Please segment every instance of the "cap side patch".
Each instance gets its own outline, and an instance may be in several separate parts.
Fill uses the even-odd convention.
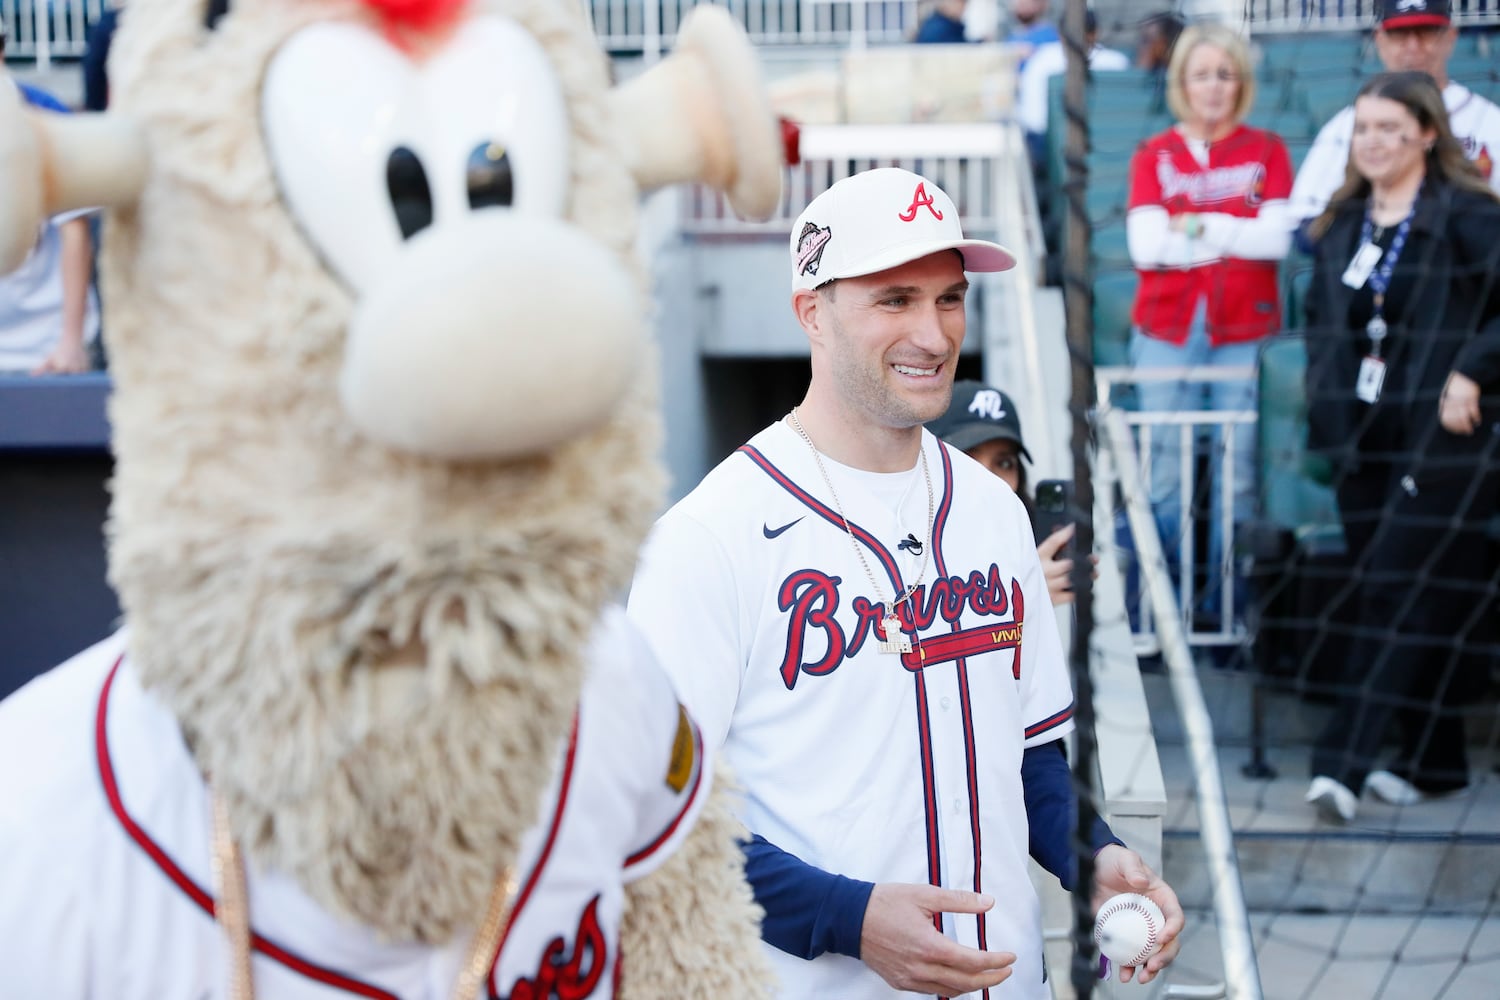
[[[696,762],[696,746],[692,724],[684,708],[678,703],[679,717],[665,781],[670,790],[680,794],[684,790],[694,771]]]
[[[804,275],[816,275],[824,251],[831,238],[831,227],[820,227],[810,221],[805,224],[799,236],[795,260],[795,265],[798,273]]]

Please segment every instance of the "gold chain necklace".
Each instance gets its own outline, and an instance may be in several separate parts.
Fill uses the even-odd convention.
[[[230,831],[226,809],[221,798],[212,794],[213,829],[212,868],[217,896],[214,915],[228,942],[231,956],[230,1000],[254,1000],[251,967],[251,938],[244,865],[242,857]],[[467,959],[455,983],[453,1000],[475,1000],[488,977],[492,958],[512,909],[517,890],[512,866],[507,866],[499,875],[488,899],[484,917],[476,933]]]
[[[906,637],[895,612],[896,606],[909,600],[923,580],[929,559],[934,516],[934,492],[925,450],[919,446],[920,462],[926,486],[928,507],[927,515],[926,540],[922,547],[922,560],[915,582],[890,601],[879,600],[884,610],[880,620],[880,630],[886,638],[878,641],[878,649],[884,653],[908,653],[912,651],[911,641]],[[792,425],[808,446],[849,538],[871,584],[875,598],[879,598],[882,590],[866,558],[863,547],[855,537],[832,482],[821,459],[821,455],[803,426],[795,406],[788,416]],[[916,614],[912,614],[914,630]]]

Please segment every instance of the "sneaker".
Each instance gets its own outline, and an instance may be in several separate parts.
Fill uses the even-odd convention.
[[[1384,770],[1370,772],[1364,787],[1385,803],[1397,806],[1411,806],[1433,799],[1463,796],[1470,789],[1468,785],[1440,792],[1425,792],[1397,774]]]
[[[1357,814],[1358,798],[1347,786],[1330,777],[1318,775],[1314,777],[1305,796],[1305,801],[1315,806],[1323,819],[1329,822],[1347,823],[1353,820]]]
[[[1369,774],[1365,783],[1365,788],[1383,802],[1397,806],[1410,806],[1418,804],[1426,798],[1423,792],[1408,781],[1392,772],[1385,770],[1376,770]]]

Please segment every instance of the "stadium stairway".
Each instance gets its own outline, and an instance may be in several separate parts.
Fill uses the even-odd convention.
[[[1341,828],[1322,823],[1302,800],[1307,784],[1307,745],[1330,709],[1286,692],[1268,694],[1265,716],[1269,723],[1267,759],[1278,775],[1270,779],[1247,778],[1242,769],[1252,758],[1248,727],[1249,673],[1215,667],[1205,660],[1197,672],[1215,722],[1218,752],[1264,996],[1268,1000],[1330,996],[1375,1000],[1493,1000],[1500,991],[1500,918],[1495,911],[1500,885],[1500,778],[1490,768],[1496,758],[1496,718],[1493,703],[1475,709],[1468,720],[1476,783],[1467,795],[1402,808],[1385,805],[1366,794],[1355,822]],[[1185,985],[1223,981],[1222,964],[1189,761],[1166,676],[1144,677],[1169,805],[1164,821],[1164,870],[1189,913],[1189,928],[1170,981]]]
[[[1254,649],[1199,653],[1196,672],[1212,717],[1241,886],[1249,914],[1265,998],[1325,996],[1494,1000],[1500,964],[1500,850],[1500,725],[1492,692],[1467,712],[1473,784],[1466,794],[1401,808],[1364,795],[1356,821],[1343,826],[1327,825],[1305,801],[1310,744],[1334,707],[1304,688],[1328,681],[1345,656],[1333,649],[1309,658],[1291,631],[1276,632],[1263,624]],[[1291,334],[1269,343],[1261,358],[1261,511],[1280,541],[1262,586],[1286,587],[1288,566],[1300,566],[1340,546],[1332,496],[1302,449],[1306,413],[1301,391],[1305,358],[1300,337]],[[1143,679],[1167,802],[1162,821],[1163,870],[1189,912],[1191,929],[1169,981],[1189,987],[1223,980],[1222,957],[1214,923],[1212,869],[1203,839],[1188,749],[1168,677],[1148,671]],[[1106,291],[1096,297],[1096,314],[1129,299]],[[1095,341],[1100,364],[1113,359],[1121,345]],[[1294,545],[1300,561],[1284,561]]]

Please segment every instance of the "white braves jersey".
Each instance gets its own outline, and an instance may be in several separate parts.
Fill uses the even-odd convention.
[[[985,916],[946,914],[941,930],[962,944],[1018,954],[1014,974],[989,997],[1046,999],[1038,903],[1028,876],[1028,829],[1020,775],[1023,748],[1056,740],[1072,729],[1073,701],[1054,617],[1024,506],[1009,488],[981,466],[923,431],[922,445],[932,477],[932,536],[926,538],[930,501],[920,471],[885,476],[824,462],[879,587],[873,588],[805,441],[778,422],[731,456],[658,522],[644,550],[628,606],[712,746],[719,743],[746,788],[745,818],[751,830],[816,867],[860,880],[922,883],[990,893],[1000,902]],[[874,998],[894,995],[878,975],[851,957],[827,954],[809,962],[766,946],[786,997]],[[920,578],[912,606],[899,609],[913,652],[895,655],[877,649],[878,605]]]
[[[1344,183],[1354,125],[1354,110],[1352,104],[1334,115],[1319,132],[1297,174],[1290,201],[1291,218],[1299,223],[1322,213],[1332,196]],[[1500,193],[1500,168],[1495,161],[1500,155],[1500,107],[1451,80],[1442,93],[1454,135],[1496,191]]]
[[[0,706],[0,994],[8,1000],[214,1000],[228,996],[228,947],[212,915],[210,799],[171,714],[139,685],[119,633],[31,683]],[[616,608],[601,623],[573,732],[563,747],[536,826],[522,838],[517,899],[483,997],[613,997],[619,967],[619,930],[626,883],[655,869],[682,841],[705,800],[710,779],[698,734],[639,636]],[[247,858],[255,995],[274,1000],[332,1000],[354,996],[390,1000],[447,1000],[471,943],[468,935],[444,947],[382,942],[372,931],[330,915],[286,877],[257,869]]]

